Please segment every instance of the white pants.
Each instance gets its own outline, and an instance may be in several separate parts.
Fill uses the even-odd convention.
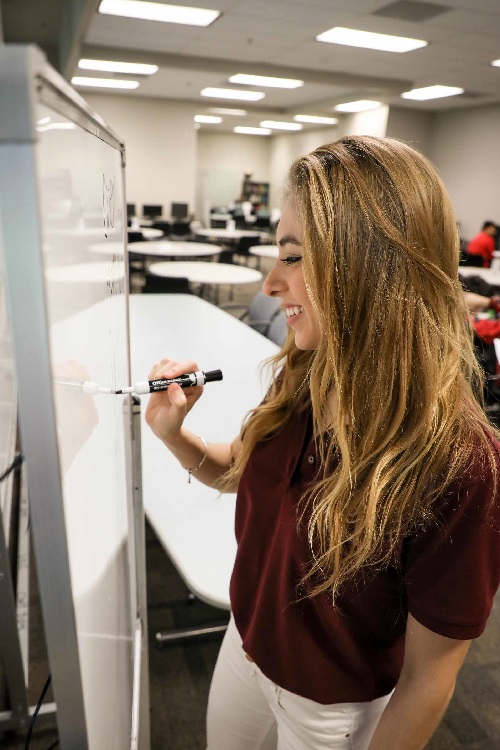
[[[232,617],[220,651],[215,669],[209,696],[207,720],[207,750],[367,750],[370,741],[379,719],[391,695],[367,703],[344,703],[323,705],[299,696],[281,688],[266,678],[256,664],[248,661],[242,648],[242,642]]]

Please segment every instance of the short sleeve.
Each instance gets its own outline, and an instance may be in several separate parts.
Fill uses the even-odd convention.
[[[479,467],[475,478],[454,490],[450,490],[440,508],[435,521],[423,532],[415,536],[406,546],[404,577],[409,613],[420,623],[432,631],[447,637],[466,640],[478,637],[484,630],[500,580],[500,471],[495,492],[491,468]]]

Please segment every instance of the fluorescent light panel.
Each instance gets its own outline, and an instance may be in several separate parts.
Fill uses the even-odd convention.
[[[248,85],[252,85],[266,87],[291,89],[300,87],[304,85],[304,81],[297,79],[290,79],[255,75],[241,74],[237,74],[232,76],[228,79],[230,83]]]
[[[201,115],[195,115],[193,120],[197,123],[212,124],[218,124],[222,122],[223,118],[219,116]]]
[[[236,133],[242,134],[259,135],[269,135],[273,132],[267,128],[257,127],[253,127],[237,126],[232,129]]]
[[[133,63],[114,61],[84,59],[80,59],[78,66],[80,69],[131,74],[146,75],[151,75],[158,71],[158,66],[150,64]]]
[[[242,109],[222,108],[210,108],[209,111],[218,114],[222,115],[235,116],[247,116],[247,111]]]
[[[401,94],[402,98],[422,101],[458,95],[464,93],[464,88],[439,85],[433,85],[427,87],[417,88]]]
[[[139,86],[139,82],[135,81],[115,79],[110,79],[87,77],[82,77],[76,76],[71,79],[71,83],[76,86],[94,87],[103,88],[131,89],[135,89]]]
[[[500,59],[496,59],[498,60],[495,60],[490,63],[492,65],[490,66],[500,67]]]
[[[366,111],[377,108],[381,106],[381,102],[377,101],[367,100],[358,100],[356,101],[339,104],[334,107],[335,111],[351,113]]]
[[[427,41],[356,30],[342,27],[335,27],[316,36],[317,41],[325,42],[390,52],[402,53],[414,50],[428,45]]]
[[[285,122],[269,120],[266,120],[259,123],[261,127],[274,129],[294,131],[303,130],[303,125],[296,123]]]
[[[265,96],[264,92],[247,91],[231,89],[208,87],[203,89],[200,93],[202,96],[227,99],[254,101],[262,100]]]
[[[102,0],[99,9],[99,13],[138,19],[207,27],[220,16],[220,11],[214,10],[163,4],[163,3],[148,2],[141,0]]]
[[[294,118],[295,121],[303,123],[317,124],[334,125],[338,123],[338,119],[336,118],[319,116],[305,115],[295,115]]]

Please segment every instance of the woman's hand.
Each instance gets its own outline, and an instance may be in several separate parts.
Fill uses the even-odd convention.
[[[150,395],[145,417],[147,423],[157,437],[167,444],[172,443],[179,437],[182,425],[187,414],[202,394],[203,386],[194,386],[184,389],[177,384],[173,384],[165,391],[155,392]],[[158,363],[153,366],[148,376],[148,380],[164,378],[174,378],[187,373],[200,370],[196,362],[190,361],[179,363],[165,357]]]

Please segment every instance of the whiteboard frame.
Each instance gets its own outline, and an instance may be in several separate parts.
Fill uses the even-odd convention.
[[[75,91],[48,65],[42,52],[33,46],[7,45],[0,49],[0,174],[9,175],[8,185],[0,180],[0,205],[2,212],[3,243],[6,250],[4,262],[13,352],[17,379],[18,411],[29,493],[31,529],[39,583],[40,597],[62,750],[89,750],[75,614],[73,603],[54,403],[48,322],[43,277],[41,230],[37,181],[36,143],[37,139],[35,109],[40,100],[120,151],[122,168],[125,164],[123,143]],[[126,425],[125,442],[132,439],[132,418]],[[128,486],[128,509],[133,509],[133,488]],[[129,513],[129,537],[133,536],[133,514]],[[130,369],[129,341],[127,336],[127,361]],[[140,619],[140,608],[135,601],[136,616]],[[144,639],[148,630],[142,625],[140,630]],[[137,578],[137,571],[131,571],[131,577]],[[125,323],[128,329],[128,309]],[[144,595],[136,591],[136,598]],[[140,483],[140,476],[133,480]]]

